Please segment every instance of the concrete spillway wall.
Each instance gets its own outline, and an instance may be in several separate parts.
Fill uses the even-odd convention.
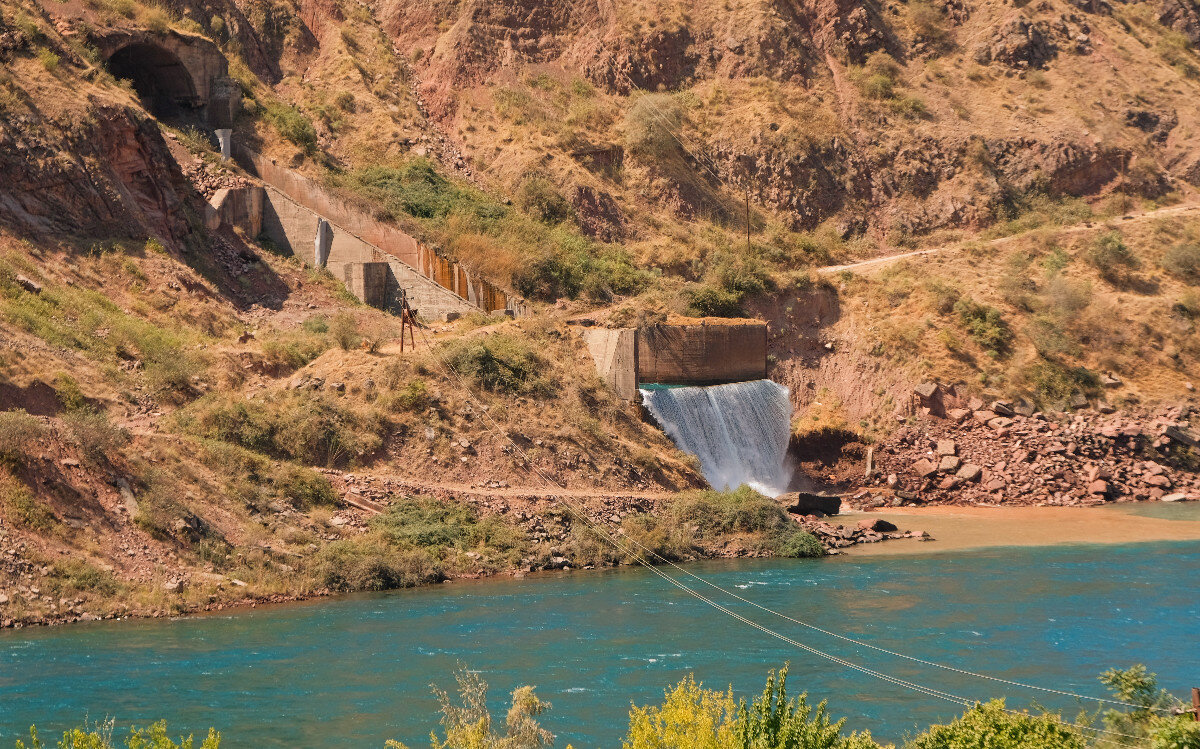
[[[581,333],[602,378],[625,400],[637,400],[639,384],[650,383],[688,385],[703,385],[763,379],[767,376],[766,323],[759,320],[723,320],[710,323],[665,324],[633,328],[586,328]]]

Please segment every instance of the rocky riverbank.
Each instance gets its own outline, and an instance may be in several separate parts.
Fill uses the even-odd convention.
[[[1109,502],[1200,500],[1200,454],[1191,422],[1192,408],[1182,405],[1145,411],[1083,408],[1073,412],[1036,413],[1029,404],[997,401],[987,405],[975,398],[963,407],[951,407],[939,413],[928,408],[871,451],[865,472],[852,489],[849,505],[860,509],[923,504],[989,504],[1055,506],[1101,505]]]

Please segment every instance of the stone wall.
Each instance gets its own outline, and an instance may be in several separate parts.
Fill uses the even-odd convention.
[[[635,401],[639,384],[664,384],[699,385],[766,379],[766,323],[755,320],[723,321],[717,324],[657,325],[635,329],[584,328],[580,334],[587,346],[600,375],[621,398]]]

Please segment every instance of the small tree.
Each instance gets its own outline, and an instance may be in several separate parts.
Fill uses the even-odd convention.
[[[727,749],[738,745],[736,720],[738,709],[730,692],[721,692],[705,689],[690,675],[666,693],[666,699],[661,706],[635,707],[631,708],[629,731],[623,742],[623,749]]]
[[[880,749],[868,733],[843,736],[841,730],[846,720],[831,721],[824,700],[814,709],[807,702],[807,695],[803,693],[797,697],[789,698],[786,691],[788,669],[786,665],[780,670],[777,681],[773,671],[769,674],[763,693],[748,707],[744,700],[739,705],[737,716],[738,745],[744,749]]]
[[[446,691],[433,688],[441,707],[444,738],[439,738],[435,732],[430,735],[433,749],[541,749],[553,746],[554,735],[541,727],[536,718],[551,707],[550,703],[537,698],[531,686],[520,687],[512,692],[512,705],[506,716],[506,729],[503,735],[492,730],[492,717],[486,705],[487,683],[478,675],[461,667],[455,674],[461,705],[454,703]],[[405,745],[390,739],[385,746],[389,749],[408,749]]]

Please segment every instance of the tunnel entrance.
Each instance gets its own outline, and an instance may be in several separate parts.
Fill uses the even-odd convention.
[[[169,50],[153,44],[143,43],[134,43],[120,49],[109,58],[107,68],[115,78],[129,80],[147,110],[160,120],[203,124],[203,101],[197,94],[192,76],[179,58]]]

